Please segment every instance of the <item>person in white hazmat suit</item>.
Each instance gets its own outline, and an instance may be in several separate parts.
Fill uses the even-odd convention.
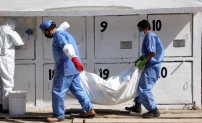
[[[16,25],[16,21],[13,19],[7,19],[6,23],[4,25],[0,26],[0,108],[1,108],[0,110],[4,112],[4,113],[8,113],[9,106],[8,97],[10,90],[11,92],[14,86],[14,79],[15,61],[15,46],[19,46],[24,45],[24,44],[20,36],[15,30]]]

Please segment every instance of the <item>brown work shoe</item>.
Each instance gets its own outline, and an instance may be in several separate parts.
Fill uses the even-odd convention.
[[[96,116],[96,112],[92,109],[92,110],[88,112],[84,112],[80,114],[80,117],[83,118],[94,118]]]
[[[64,119],[60,119],[53,116],[49,117],[48,116],[47,120],[49,123],[60,122],[60,121],[64,121]]]

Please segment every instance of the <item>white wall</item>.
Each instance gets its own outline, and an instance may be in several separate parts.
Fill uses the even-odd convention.
[[[201,63],[201,46],[200,42],[201,36],[201,28],[197,26],[200,22],[201,14],[161,14],[157,15],[142,15],[120,16],[107,16],[85,17],[18,17],[17,31],[21,34],[26,43],[24,47],[17,48],[16,59],[15,90],[24,90],[28,91],[28,104],[32,106],[35,105],[39,106],[46,105],[51,103],[51,90],[54,62],[52,58],[51,41],[44,37],[38,26],[42,21],[42,19],[53,19],[58,25],[64,21],[68,21],[71,26],[69,31],[75,38],[80,49],[82,60],[86,67],[86,71],[94,72],[106,79],[112,75],[117,74],[125,68],[132,65],[131,63],[140,56],[141,43],[141,39],[138,35],[138,31],[136,26],[139,21],[143,19],[148,19],[155,31],[154,32],[159,35],[165,48],[165,61],[162,65],[161,76],[154,89],[155,98],[160,106],[168,108],[182,108],[186,105],[190,106],[195,102],[200,109],[201,105]],[[69,106],[78,106],[78,102],[71,98],[64,103]],[[28,35],[24,32],[29,28],[34,31],[33,35]],[[131,101],[121,105],[131,104]],[[2,19],[4,17],[0,17],[0,24]]]

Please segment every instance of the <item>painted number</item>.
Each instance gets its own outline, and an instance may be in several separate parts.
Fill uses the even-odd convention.
[[[49,80],[53,80],[52,79],[54,76],[54,70],[50,69],[49,69],[48,73],[49,71]]]
[[[167,68],[166,67],[162,67],[161,72],[161,76],[162,78],[166,78],[167,76]]]
[[[99,31],[103,32],[107,29],[108,23],[105,21],[104,21],[100,23],[100,26],[103,28]]]
[[[160,31],[162,26],[162,24],[161,20],[154,20],[152,21],[153,27],[153,31]]]
[[[101,78],[106,79],[109,77],[109,70],[107,69],[101,69],[99,70],[100,76]]]

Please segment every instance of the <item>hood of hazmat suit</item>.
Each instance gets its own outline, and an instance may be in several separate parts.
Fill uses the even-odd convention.
[[[15,30],[16,26],[16,20],[14,19],[7,19],[5,23],[3,24],[6,25],[12,30]]]
[[[15,46],[19,46],[24,45],[24,41],[23,43],[22,39],[19,34],[15,31],[14,30],[16,26],[15,21],[13,20],[8,19],[5,24],[5,25],[0,26],[0,55],[2,56],[6,56],[15,57]]]

